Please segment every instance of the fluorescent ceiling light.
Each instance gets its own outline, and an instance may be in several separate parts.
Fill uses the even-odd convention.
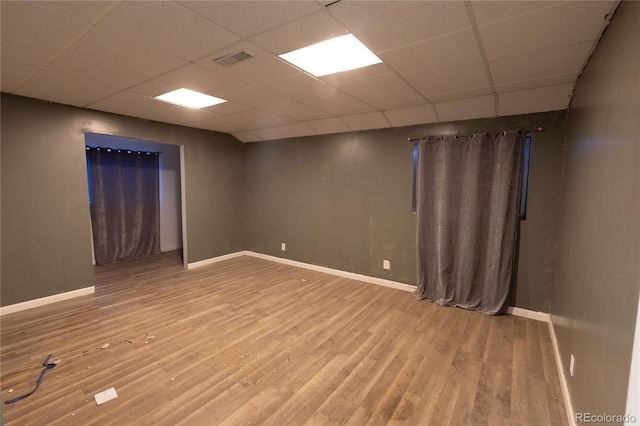
[[[182,106],[193,108],[201,108],[226,102],[226,100],[204,94],[184,88],[181,88],[155,97],[155,99]]]
[[[279,57],[308,72],[317,77],[344,71],[360,68],[382,62],[379,58],[351,34],[349,34],[321,42],[310,46],[280,55]]]

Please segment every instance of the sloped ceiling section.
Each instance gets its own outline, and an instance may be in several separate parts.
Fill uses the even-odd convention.
[[[1,91],[9,93],[135,117],[230,133],[244,142],[408,125],[566,109],[578,76],[618,2],[614,1],[453,1],[177,1],[149,2],[79,1],[1,1]],[[354,35],[382,59],[383,63],[356,70],[315,78],[280,59],[277,55],[349,32]],[[154,96],[183,87],[229,100],[225,103],[199,110],[186,109],[154,100]],[[214,62],[219,57],[244,51],[254,57],[228,67]]]

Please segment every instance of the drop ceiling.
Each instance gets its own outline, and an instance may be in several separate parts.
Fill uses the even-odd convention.
[[[566,109],[577,78],[619,1],[174,1],[154,2],[132,1],[2,1],[1,6],[1,44],[0,87],[3,92],[140,118],[229,133],[245,142]],[[383,63],[351,71],[316,78],[284,62],[277,55],[350,32],[382,59]],[[183,87],[223,98],[229,102],[198,110],[174,106],[152,98],[157,95]],[[213,60],[243,51],[254,57],[227,67]]]

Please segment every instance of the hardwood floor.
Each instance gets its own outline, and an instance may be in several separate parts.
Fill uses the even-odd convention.
[[[95,268],[96,294],[3,316],[1,320],[2,401],[31,391],[48,353],[61,362],[46,374],[41,389],[25,400],[3,407],[3,419],[6,425],[57,424],[61,425],[118,424],[252,425],[389,424],[424,425],[526,425],[567,424],[566,416],[547,324],[511,316],[490,316],[417,300],[409,293],[244,256],[190,271],[182,270],[180,257],[174,252],[161,257]],[[114,386],[119,397],[97,407],[92,395]]]

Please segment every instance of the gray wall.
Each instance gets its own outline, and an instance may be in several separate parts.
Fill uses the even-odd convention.
[[[411,210],[412,145],[406,138],[439,134],[544,127],[546,131],[534,133],[528,219],[522,223],[517,278],[512,288],[511,305],[548,312],[554,253],[554,244],[565,113],[559,112],[361,132],[249,144],[244,147],[231,136],[58,105],[3,94],[2,101],[2,262],[2,306],[91,285],[89,220],[83,147],[84,131],[185,145],[189,263],[245,249],[415,285],[415,217]],[[382,259],[391,259],[391,271],[382,270]],[[287,242],[287,252],[280,252],[280,242]]]
[[[511,305],[548,313],[553,270],[554,248],[563,149],[565,113],[557,112],[380,130],[272,141],[247,144],[245,151],[245,210],[244,233],[246,249],[271,255],[415,285],[415,216],[411,211],[412,167],[412,144],[406,139],[429,135],[458,134],[519,128],[531,130],[541,125],[546,131],[534,133],[527,221],[522,222],[517,277],[513,286]],[[382,269],[383,258],[391,260],[391,271]],[[288,244],[285,253],[280,250],[281,242]]]
[[[82,288],[93,285],[84,137],[84,131],[183,145],[185,154],[188,262],[192,262],[242,250],[242,231],[243,145],[230,135],[147,121],[2,94],[1,103],[1,173],[2,189],[1,248],[2,262],[0,299],[3,306]]]
[[[623,1],[578,81],[568,116],[567,144],[564,168],[565,172],[558,237],[558,252],[551,303],[552,320],[555,326],[562,361],[567,372],[571,353],[576,358],[575,377],[567,377],[576,412],[624,414],[640,285],[640,254],[639,247],[640,225],[640,68],[640,3]]]

